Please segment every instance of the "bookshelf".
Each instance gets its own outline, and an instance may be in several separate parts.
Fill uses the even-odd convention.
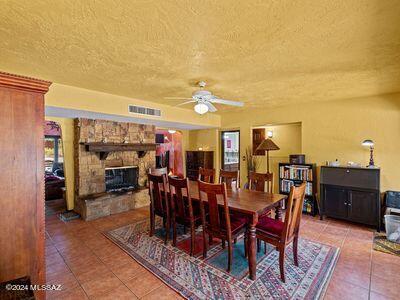
[[[317,187],[316,164],[301,164],[279,163],[279,194],[289,194],[291,186],[298,186],[304,181],[306,181],[306,194],[303,207],[303,213],[309,214],[314,216],[318,213],[318,209],[315,197],[315,195],[317,192]]]

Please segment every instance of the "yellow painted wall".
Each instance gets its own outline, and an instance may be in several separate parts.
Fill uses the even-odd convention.
[[[124,116],[167,121],[176,122],[194,125],[199,125],[213,127],[219,127],[221,124],[221,117],[216,114],[208,114],[200,115],[196,113],[191,109],[186,109],[140,100],[130,98],[81,88],[54,83],[51,87],[45,98],[45,102],[46,106],[51,106],[63,108],[89,111],[94,112]],[[162,116],[158,117],[137,115],[133,115],[128,112],[128,104],[133,104],[153,108],[157,108],[162,110]]]
[[[73,209],[74,205],[74,192],[75,188],[74,173],[74,124],[73,119],[65,118],[52,117],[46,116],[44,119],[57,122],[61,127],[63,153],[64,155],[64,170],[66,190],[66,195],[67,209],[69,210]]]
[[[220,146],[219,139],[220,131],[217,129],[205,129],[203,130],[191,130],[189,133],[189,150],[197,150],[201,148],[206,151],[214,151],[214,168],[219,171],[220,165]]]
[[[266,130],[272,129],[274,132],[273,140],[281,149],[277,151],[270,151],[270,171],[275,172],[274,181],[275,179],[274,189],[278,192],[278,179],[277,175],[278,163],[288,161],[288,154],[301,153],[301,123],[294,123],[292,124],[282,124],[270,126],[256,126],[266,128]],[[196,150],[201,147],[205,150],[210,150],[214,151],[214,166],[218,172],[221,165],[221,153],[220,134],[221,130],[215,129],[207,129],[205,130],[200,130],[190,131],[190,150]],[[244,184],[247,180],[246,165],[242,158],[245,154],[245,150],[241,144],[241,151],[240,156],[242,173],[241,171],[241,184]],[[258,172],[266,172],[267,168],[267,163],[266,156],[258,156],[259,164]],[[251,128],[248,126],[248,133],[247,137],[251,138]],[[236,127],[230,127],[229,130],[240,129]],[[242,135],[241,137],[241,143],[243,140]],[[250,143],[246,143],[247,147]]]
[[[241,154],[250,145],[251,139],[250,130],[252,126],[261,126],[265,124],[275,124],[301,122],[302,126],[302,151],[306,156],[307,162],[314,162],[319,165],[324,165],[326,161],[338,159],[343,163],[350,161],[359,162],[366,166],[369,158],[369,151],[360,145],[366,137],[375,141],[375,161],[381,168],[381,191],[392,189],[400,191],[400,94],[391,94],[372,97],[315,103],[300,104],[291,106],[286,106],[265,110],[261,109],[235,113],[222,113],[222,128],[241,128]],[[245,162],[241,161],[241,177],[245,176]]]
[[[272,139],[274,142],[281,149],[274,151],[270,151],[270,172],[273,172],[274,176],[274,188],[275,192],[279,192],[279,170],[278,172],[280,162],[288,162],[289,154],[298,154],[302,152],[302,142],[301,123],[294,123],[290,124],[283,124],[268,126],[259,126],[266,129],[266,134],[268,130],[273,130],[273,135]],[[260,164],[259,168],[257,172],[267,173],[267,155],[264,156],[256,156]],[[241,182],[246,182],[247,178],[243,178]]]

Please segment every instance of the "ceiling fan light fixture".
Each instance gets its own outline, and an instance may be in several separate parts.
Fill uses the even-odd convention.
[[[203,103],[197,103],[194,107],[195,112],[201,115],[207,113],[209,109],[207,105]]]

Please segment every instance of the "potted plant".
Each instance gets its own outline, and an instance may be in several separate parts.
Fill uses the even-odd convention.
[[[258,157],[254,155],[252,150],[249,146],[246,150],[246,155],[245,153],[246,158],[247,170],[247,182],[244,187],[247,188],[249,187],[249,176],[250,172],[257,172],[257,170],[260,164],[260,161]]]

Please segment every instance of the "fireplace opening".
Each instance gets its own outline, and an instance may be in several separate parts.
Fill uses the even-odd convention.
[[[138,181],[139,171],[138,166],[125,166],[123,167],[111,167],[105,169],[105,177],[106,191],[116,191],[133,190],[138,188]]]

